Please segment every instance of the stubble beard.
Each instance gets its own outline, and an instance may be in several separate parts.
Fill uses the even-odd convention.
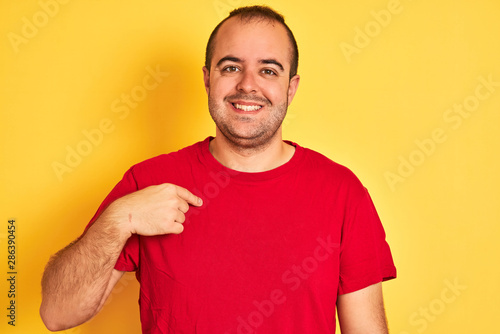
[[[238,115],[233,112],[226,112],[225,100],[221,105],[209,94],[208,99],[209,112],[217,127],[223,135],[231,144],[236,150],[253,151],[259,151],[266,148],[271,142],[276,135],[287,113],[288,99],[282,104],[274,106],[268,101],[265,105],[269,114],[268,118],[257,122],[254,116]],[[243,126],[247,129],[238,129]],[[248,123],[256,123],[251,125]]]

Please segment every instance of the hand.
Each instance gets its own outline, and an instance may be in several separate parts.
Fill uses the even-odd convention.
[[[122,226],[128,233],[148,236],[168,234],[178,234],[182,232],[184,228],[185,214],[189,209],[189,204],[196,206],[202,206],[202,200],[186,189],[172,184],[166,183],[148,187],[125,196],[112,203],[108,208],[105,213],[109,217],[118,218],[117,221],[123,222]]]

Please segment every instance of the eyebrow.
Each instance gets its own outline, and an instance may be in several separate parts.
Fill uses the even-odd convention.
[[[228,61],[232,62],[241,63],[243,62],[243,60],[237,57],[231,56],[225,56],[218,61],[216,65],[217,67],[219,66],[224,62]],[[272,64],[278,66],[283,73],[284,69],[284,68],[282,64],[276,60],[274,59],[263,59],[259,60],[259,63],[264,64]]]
[[[284,69],[283,65],[276,60],[274,59],[263,59],[258,62],[265,64],[273,64],[279,67],[282,72],[284,71]]]
[[[242,61],[241,59],[233,56],[226,56],[222,58],[221,58],[216,65],[217,67],[221,65],[223,62],[228,61],[239,63],[243,62]]]

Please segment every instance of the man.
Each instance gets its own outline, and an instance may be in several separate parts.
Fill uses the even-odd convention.
[[[381,281],[396,277],[396,272],[382,226],[367,192],[350,171],[315,152],[283,140],[281,125],[288,106],[296,93],[300,78],[297,74],[298,53],[294,37],[281,16],[267,7],[255,6],[237,9],[216,27],[207,46],[206,65],[203,72],[210,113],[217,127],[215,136],[176,152],[154,158],[133,166],[105,200],[82,236],[60,252],[49,262],[42,281],[43,297],[40,313],[49,330],[61,330],[81,324],[97,314],[124,271],[135,271],[141,285],[140,304],[143,333],[334,333],[336,305],[342,333],[387,333],[381,286]]]

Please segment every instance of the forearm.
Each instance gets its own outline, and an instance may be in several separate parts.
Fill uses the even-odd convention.
[[[51,330],[60,330],[76,326],[92,318],[100,309],[108,287],[115,263],[126,241],[130,235],[125,232],[118,218],[104,212],[81,238],[56,254],[50,261],[45,270],[42,281],[42,302],[40,313],[45,324]]]
[[[90,319],[99,311],[114,285],[123,273],[113,270],[116,261],[128,238],[133,234],[147,236],[182,233],[185,214],[189,209],[189,205],[202,206],[202,200],[184,188],[169,184],[161,184],[142,189],[122,197],[111,204],[94,223],[81,238],[55,255],[47,265],[42,281],[42,302],[40,313],[47,328],[51,330],[60,330],[76,326]]]

